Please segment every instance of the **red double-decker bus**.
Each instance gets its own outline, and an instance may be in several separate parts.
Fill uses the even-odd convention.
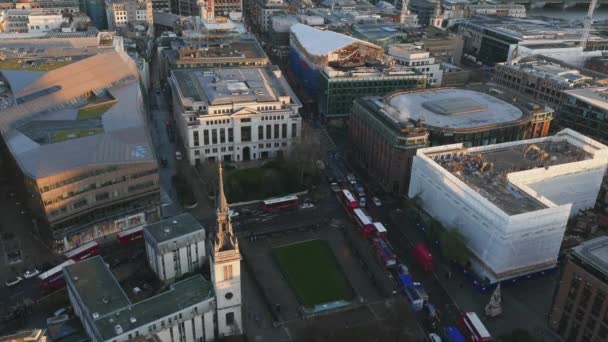
[[[122,231],[117,234],[117,240],[120,245],[125,246],[129,245],[133,242],[143,238],[143,226],[140,226]]]
[[[372,222],[369,217],[363,209],[359,208],[354,208],[353,213],[354,219],[363,234],[367,237],[373,236],[372,235],[374,230],[374,226]]]
[[[57,289],[65,285],[65,280],[63,276],[62,269],[75,263],[75,261],[70,259],[39,275],[38,277],[41,282],[40,286],[44,291],[48,291]]]
[[[289,209],[297,208],[299,201],[298,196],[293,195],[283,197],[270,199],[263,201],[262,208],[264,211],[269,212],[282,210]]]
[[[341,193],[341,197],[347,207],[352,209],[357,208],[358,208],[359,204],[358,202],[349,190],[342,189]]]
[[[485,326],[481,321],[475,312],[465,312],[461,318],[460,324],[463,331],[466,337],[468,342],[483,342],[492,341],[492,338],[489,332]]]
[[[96,241],[92,241],[81,246],[71,250],[65,253],[64,254],[65,259],[70,259],[76,261],[80,261],[94,256],[99,254],[99,245]]]
[[[373,223],[374,229],[373,234],[377,237],[386,240],[387,238],[387,230],[385,226],[380,222],[375,222]]]

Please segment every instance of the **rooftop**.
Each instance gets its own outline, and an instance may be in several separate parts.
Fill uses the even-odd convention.
[[[24,172],[34,178],[42,178],[69,170],[94,165],[151,162],[156,162],[144,121],[143,110],[140,105],[140,89],[137,68],[134,62],[124,53],[113,51],[108,53],[99,54],[42,74],[33,74],[29,71],[12,71],[4,74],[9,81],[20,81],[10,85],[17,104],[0,112],[0,130],[11,152]],[[104,105],[103,111],[92,109]],[[81,113],[95,113],[95,115],[81,115]],[[29,80],[27,84],[21,80]]]
[[[511,124],[526,117],[520,109],[493,96],[475,91],[460,89],[442,88],[444,89],[427,89],[419,91],[407,91],[389,94],[383,108],[387,115],[403,124],[424,120],[426,127],[447,130],[454,130],[475,128],[492,125],[502,125]]]
[[[418,150],[418,154],[432,159],[436,165],[465,184],[473,191],[484,198],[507,215],[511,216],[539,210],[563,204],[553,197],[549,199],[545,197],[544,188],[545,181],[569,174],[580,168],[597,167],[589,165],[605,165],[608,147],[569,129],[565,129],[552,136],[541,138],[467,148],[459,144],[431,147]],[[543,172],[554,166],[568,164],[568,168],[555,168],[547,174]],[[592,160],[597,160],[592,164],[587,163]]]
[[[583,242],[582,244],[573,248],[573,255],[594,268],[598,271],[608,277],[608,236],[602,236]]]
[[[295,36],[300,45],[305,49],[308,54],[316,56],[322,56],[330,53],[334,51],[348,46],[354,43],[359,43],[380,49],[381,48],[364,41],[329,30],[320,30],[307,25],[299,24],[291,26],[291,31]]]
[[[145,230],[149,232],[158,243],[171,240],[197,231],[204,231],[203,227],[190,213],[184,213],[146,226]]]
[[[118,335],[115,328],[119,326],[125,333],[148,323],[202,302],[213,297],[214,293],[212,284],[200,275],[196,275],[171,285],[169,290],[137,303],[131,303],[104,262],[100,255],[77,263],[71,266],[64,268],[64,272],[76,288],[77,294],[93,316],[90,321],[94,322],[96,329],[102,340],[109,340]]]
[[[299,103],[295,95],[290,88],[278,67],[268,65],[261,67],[237,67],[176,70],[172,72],[183,97],[198,101],[206,102],[210,105],[221,105],[242,102],[267,102],[278,101],[279,96],[289,96],[293,102]]]
[[[570,90],[565,91],[566,94],[574,97],[584,102],[592,105],[596,107],[604,110],[608,110],[608,87],[594,87],[590,88],[582,88]]]
[[[411,25],[395,23],[375,23],[373,24],[361,24],[353,25],[352,32],[353,30],[353,34],[358,34],[365,39],[372,40],[379,40],[384,39],[398,35],[407,35],[407,31],[412,30],[419,27],[416,25]]]
[[[187,46],[182,43],[174,50],[164,50],[164,54],[166,55],[170,62],[180,64],[191,64],[194,62],[205,63],[203,62],[212,63],[217,60],[230,59],[232,63],[234,60],[263,59],[268,59],[260,44],[255,39],[243,38],[240,39],[231,41],[225,44],[206,46]]]

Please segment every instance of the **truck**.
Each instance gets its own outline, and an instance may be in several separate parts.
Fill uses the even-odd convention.
[[[433,265],[433,259],[431,254],[424,243],[417,243],[414,248],[413,255],[422,270],[426,272],[431,272]]]
[[[465,334],[467,341],[472,342],[485,342],[492,341],[492,338],[489,332],[478,316],[475,312],[464,312],[461,317],[460,324],[463,333]]]

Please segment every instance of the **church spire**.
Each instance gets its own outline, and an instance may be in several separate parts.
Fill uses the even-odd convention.
[[[220,251],[238,248],[236,244],[237,244],[232,228],[228,204],[224,191],[223,182],[223,173],[222,164],[220,160],[218,169],[219,177],[219,202],[217,216],[218,229],[215,247],[217,251]]]

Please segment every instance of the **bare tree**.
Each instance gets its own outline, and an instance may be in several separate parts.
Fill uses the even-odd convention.
[[[294,145],[286,159],[287,162],[295,167],[298,174],[298,180],[300,184],[304,184],[304,175],[306,171],[313,172],[316,167],[316,161],[322,159],[321,146],[318,135],[312,127],[307,123],[303,121],[301,134],[300,138]]]
[[[214,162],[209,161],[205,161],[197,165],[197,169],[202,179],[206,186],[206,190],[209,197],[215,199],[219,190],[219,183],[218,165]]]

